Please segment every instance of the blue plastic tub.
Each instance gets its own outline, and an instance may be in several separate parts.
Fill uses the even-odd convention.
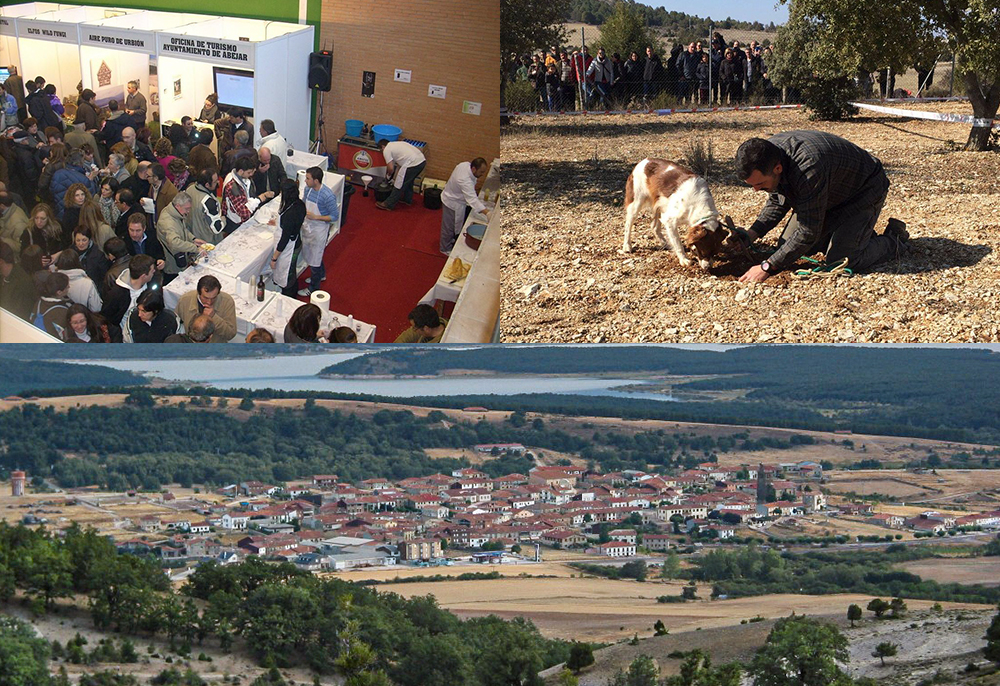
[[[364,122],[360,120],[349,119],[345,121],[346,129],[346,135],[354,137],[358,137],[361,135],[364,124]]]
[[[402,134],[402,130],[396,126],[388,125],[377,125],[372,127],[374,140],[377,142],[380,140],[384,139],[388,141],[397,141]]]

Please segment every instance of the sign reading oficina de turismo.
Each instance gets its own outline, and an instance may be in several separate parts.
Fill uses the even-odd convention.
[[[119,29],[111,27],[89,27],[83,26],[81,30],[81,44],[96,47],[105,47],[125,51],[148,54],[154,54],[154,34],[150,32],[125,29]]]
[[[158,52],[162,56],[183,58],[220,64],[227,64],[249,68],[254,68],[254,49],[253,44],[249,42],[221,39],[208,39],[189,36],[181,36],[162,33],[157,33]]]
[[[47,21],[29,20],[17,18],[16,23],[18,37],[74,44],[78,44],[78,25]]]

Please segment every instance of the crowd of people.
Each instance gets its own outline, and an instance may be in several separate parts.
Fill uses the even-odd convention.
[[[736,105],[753,98],[768,102],[779,102],[782,97],[781,89],[771,79],[769,66],[773,63],[773,46],[765,46],[754,40],[745,46],[738,40],[727,43],[720,32],[715,32],[707,48],[699,41],[675,45],[669,55],[661,56],[659,47],[648,45],[624,56],[618,52],[608,55],[601,46],[594,57],[587,46],[579,50],[561,49],[554,45],[546,52],[512,57],[512,67],[507,80],[528,82],[534,89],[540,108],[555,111],[577,109],[606,109],[638,103],[649,104],[662,93],[689,105],[721,104]]]
[[[94,91],[80,87],[72,97],[61,97],[41,75],[25,82],[14,67],[0,94],[0,306],[66,342],[227,342],[236,336],[235,307],[215,277],[203,277],[195,291],[182,295],[174,311],[164,308],[163,287],[249,218],[260,204],[279,196],[282,231],[296,236],[307,216],[284,211],[300,203],[297,184],[286,176],[281,160],[288,144],[270,120],[262,120],[256,131],[243,110],[220,111],[215,93],[208,96],[198,119],[212,126],[197,127],[190,115],[171,125],[164,134],[147,125],[147,102],[136,81],[128,83],[126,99],[99,106]],[[284,273],[275,279],[286,292],[295,281],[289,254]],[[310,180],[322,180],[322,170],[309,169]],[[256,332],[255,341],[274,335]],[[284,219],[287,215],[300,224],[296,227]]]
[[[41,75],[24,83],[15,67],[0,92],[0,306],[65,342],[229,342],[237,337],[235,304],[215,277],[205,276],[169,310],[164,303],[163,288],[251,217],[259,206],[272,200],[278,203],[277,217],[270,222],[280,229],[270,263],[271,279],[285,296],[309,296],[325,279],[323,260],[329,227],[339,216],[338,202],[317,166],[307,170],[304,194],[282,164],[289,146],[271,120],[262,120],[256,130],[245,112],[235,108],[222,112],[215,94],[208,95],[196,121],[188,115],[162,132],[155,121],[147,125],[147,103],[136,82],[129,82],[125,101],[98,105],[94,91],[79,86],[74,97],[61,97]],[[480,158],[459,164],[443,193],[442,251],[450,251],[468,211],[487,209],[476,197],[475,182],[487,172],[486,161]],[[322,331],[319,307],[305,303],[293,313],[282,335],[286,342],[356,342],[356,332],[346,327]],[[426,161],[409,151],[409,142],[379,143],[391,165],[399,168],[392,194],[379,208],[391,210],[396,201],[412,203],[413,178],[423,170]],[[438,342],[447,322],[430,306],[415,307],[399,342]],[[307,288],[297,290],[296,263],[300,254],[312,270]],[[245,338],[249,342],[274,342],[275,333],[256,328]]]

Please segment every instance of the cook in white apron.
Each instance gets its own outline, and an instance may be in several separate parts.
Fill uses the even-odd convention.
[[[288,288],[289,275],[292,259],[297,241],[291,238],[287,243],[283,251],[279,255],[276,261],[272,262],[273,273],[272,278],[275,284],[284,289]],[[280,241],[282,233],[280,227],[281,217],[284,211],[279,211],[278,218],[276,224],[279,229],[277,236],[274,250],[277,250],[277,245]]]
[[[302,245],[301,255],[312,270],[309,289],[303,289],[306,293],[300,291],[299,295],[308,295],[308,291],[318,290],[325,271],[323,267],[323,258],[329,234],[330,223],[319,220],[313,220],[306,218],[303,223],[300,234]],[[305,194],[305,203],[307,212],[316,215],[322,215],[317,203],[312,197],[319,193],[308,187]]]

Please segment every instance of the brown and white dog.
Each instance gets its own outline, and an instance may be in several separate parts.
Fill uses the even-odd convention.
[[[682,265],[689,266],[693,262],[686,256],[686,247],[690,247],[695,254],[702,269],[710,267],[712,257],[719,253],[729,233],[720,225],[719,215],[706,181],[690,170],[679,164],[665,159],[647,158],[638,163],[628,178],[626,185],[626,222],[622,254],[631,252],[630,238],[632,226],[639,211],[648,208],[653,212],[652,228],[665,247],[671,247]],[[688,232],[682,242],[680,230],[686,227]]]

